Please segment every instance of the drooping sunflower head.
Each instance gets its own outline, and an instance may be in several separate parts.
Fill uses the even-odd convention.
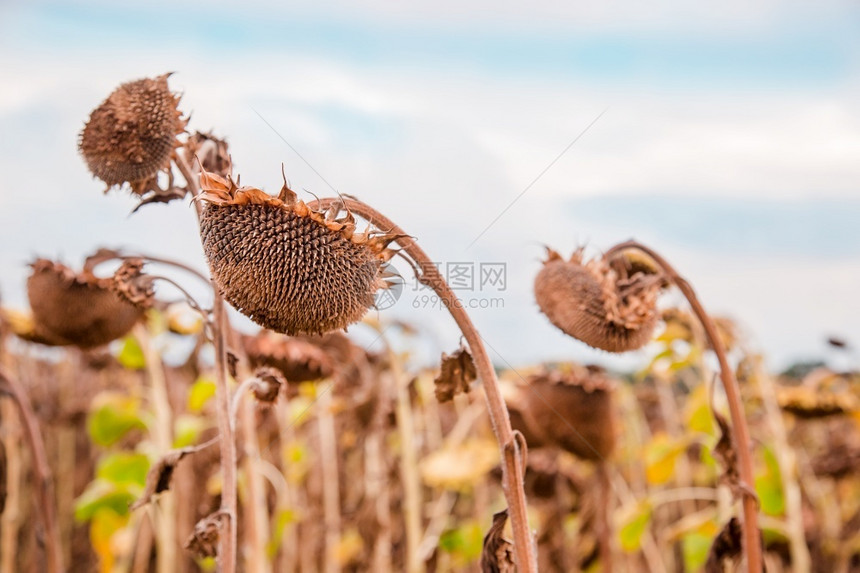
[[[144,311],[122,298],[112,290],[112,278],[99,278],[86,271],[78,273],[62,264],[45,259],[38,259],[32,265],[32,272],[27,282],[27,290],[33,317],[34,332],[39,335],[35,341],[53,345],[74,345],[85,349],[101,346],[128,333],[137,321],[142,319]]]
[[[569,364],[529,376],[521,391],[523,401],[522,414],[527,426],[547,443],[553,444],[585,460],[599,461],[610,457],[616,445],[616,420],[613,408],[613,394],[616,383],[599,367]]]
[[[176,137],[184,131],[186,123],[178,107],[180,97],[169,90],[167,81],[170,73],[154,78],[146,78],[122,84],[107,97],[91,114],[79,138],[79,149],[92,173],[109,186],[120,185],[127,182],[132,184],[132,189],[142,189],[141,182],[151,179],[161,170],[168,167],[171,154],[178,144]]]
[[[254,336],[244,336],[242,340],[244,349],[252,367],[256,368],[266,366],[276,368],[282,372],[288,383],[295,384],[327,378],[334,373],[334,365],[332,359],[320,346],[302,338],[294,337],[287,337],[264,330]]]
[[[374,295],[379,289],[388,288],[383,265],[395,253],[387,246],[398,236],[369,229],[363,233],[357,233],[355,220],[348,211],[341,219],[336,208],[322,214],[308,207],[285,184],[277,198],[253,187],[239,187],[231,178],[205,172],[201,176],[202,193],[199,198],[206,203],[201,220],[201,232],[204,249],[212,276],[227,300],[238,310],[262,326],[286,334],[321,334],[342,329],[358,321],[374,305]]]
[[[647,265],[644,261],[626,258],[625,253],[621,253],[610,260],[600,257],[585,262],[582,249],[577,250],[567,261],[555,251],[548,249],[548,256],[535,280],[534,289],[537,302],[541,310],[553,324],[567,334],[593,347],[612,352],[623,352],[639,348],[649,341],[659,318],[656,302],[661,288],[666,284],[655,267]]]

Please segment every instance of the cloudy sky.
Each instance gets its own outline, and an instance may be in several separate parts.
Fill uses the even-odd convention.
[[[130,217],[133,201],[118,191],[105,196],[76,153],[76,138],[89,112],[120,82],[168,72],[194,128],[226,135],[242,182],[277,191],[282,161],[293,187],[326,196],[338,191],[359,196],[398,222],[441,263],[506,264],[506,287],[459,291],[473,305],[494,297],[493,309],[476,308],[472,315],[502,365],[549,359],[613,360],[560,335],[538,312],[530,290],[546,243],[566,253],[582,243],[597,251],[634,236],[662,252],[692,281],[708,310],[738,319],[751,345],[766,352],[775,368],[797,359],[827,355],[824,339],[832,334],[860,343],[860,8],[848,2],[722,2],[710,9],[681,2],[530,3],[438,1],[395,5],[387,2],[223,3],[6,2],[0,3],[0,174],[0,288],[6,305],[25,307],[26,263],[35,256],[61,257],[74,265],[99,245],[171,255],[204,268],[191,210],[180,204],[151,206]],[[424,308],[426,293],[406,289],[396,305],[382,314],[421,322],[437,348],[453,348],[458,340],[452,322],[438,308]]]

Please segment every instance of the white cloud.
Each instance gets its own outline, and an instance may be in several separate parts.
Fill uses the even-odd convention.
[[[792,92],[670,89],[660,92],[635,83],[607,85],[545,77],[523,77],[471,71],[378,65],[351,66],[319,56],[250,52],[230,56],[163,50],[147,54],[129,46],[107,54],[70,49],[66,52],[0,56],[0,67],[14,79],[0,97],[1,171],[5,176],[0,199],[0,285],[14,302],[23,302],[24,261],[33,254],[64,254],[74,263],[96,246],[117,244],[166,253],[203,267],[190,210],[180,205],[154,206],[126,220],[131,201],[117,196],[99,197],[101,185],[91,180],[75,150],[75,137],[88,113],[118,82],[175,68],[174,86],[185,91],[183,106],[193,112],[192,126],[228,135],[243,182],[276,190],[280,185],[280,163],[284,160],[292,185],[327,194],[327,187],[253,112],[258,109],[337,189],[360,196],[394,218],[438,260],[497,260],[509,263],[511,287],[505,312],[478,311],[475,319],[513,363],[581,352],[544,322],[531,301],[530,286],[543,240],[565,250],[586,239],[604,247],[622,238],[596,226],[573,228],[560,209],[569,197],[627,194],[730,195],[779,201],[798,196],[855,196],[860,174],[860,121],[855,88],[798,88]],[[740,315],[767,350],[783,359],[814,346],[830,328],[848,330],[860,320],[854,298],[860,283],[857,261],[818,262],[814,260],[742,261],[674,248],[674,255],[714,311]],[[464,247],[607,105],[608,113],[468,252]],[[424,313],[423,318],[453,341],[451,322]],[[539,349],[519,344],[521,339],[542,340]]]

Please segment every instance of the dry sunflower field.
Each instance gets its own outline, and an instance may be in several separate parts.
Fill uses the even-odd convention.
[[[0,572],[319,572],[746,571],[860,571],[860,373],[804,364],[783,373],[769,373],[729,320],[710,316],[689,284],[669,262],[645,245],[628,240],[592,258],[574,244],[547,250],[541,270],[532,279],[539,316],[577,341],[615,354],[647,346],[652,355],[631,373],[568,362],[503,369],[492,363],[479,333],[432,261],[407,230],[355,197],[341,196],[305,202],[285,182],[277,196],[240,182],[224,138],[193,130],[166,75],[122,84],[90,113],[77,145],[87,167],[102,184],[128,192],[144,210],[150,203],[184,203],[199,225],[206,274],[158,253],[123,252],[106,246],[79,263],[35,259],[26,285],[31,309],[25,312],[3,307],[0,321]],[[423,367],[391,337],[417,345],[425,335],[420,324],[404,324],[370,312],[377,294],[393,286],[387,264],[394,256],[408,263],[419,282],[434,290],[463,333],[434,368]],[[259,332],[242,332],[231,325],[227,304],[259,325]],[[689,304],[666,307],[660,296],[671,289],[680,292]],[[343,331],[369,333],[376,343],[371,351]],[[211,292],[205,300],[190,294],[202,284]]]

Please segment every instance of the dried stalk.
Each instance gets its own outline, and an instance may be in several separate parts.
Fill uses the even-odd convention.
[[[226,363],[226,349],[225,338],[229,325],[223,298],[217,285],[212,280],[213,300],[213,341],[215,352],[216,396],[216,411],[219,434],[221,438],[220,443],[222,483],[221,510],[227,518],[221,520],[221,529],[219,539],[219,553],[218,557],[222,573],[232,573],[236,572],[237,548],[237,490],[235,433],[230,417],[230,396]],[[192,195],[196,196],[201,192],[197,180],[188,164],[180,154],[175,154],[174,161],[185,180]],[[195,201],[199,217],[201,206]]]
[[[662,269],[670,281],[676,285],[688,301],[694,313],[701,323],[720,364],[720,376],[727,398],[733,430],[734,448],[738,458],[740,478],[745,486],[751,489],[754,483],[753,464],[750,448],[750,437],[738,384],[733,371],[728,362],[724,346],[714,323],[699,301],[691,285],[663,258],[648,247],[634,241],[628,241],[612,247],[605,255],[606,259],[626,249],[637,249],[652,258]],[[762,558],[757,509],[757,500],[750,493],[744,493],[743,498],[743,546],[749,573],[758,573],[762,572]]]
[[[390,573],[392,569],[392,527],[391,502],[388,484],[388,467],[384,454],[386,434],[385,423],[385,409],[378,407],[369,425],[368,432],[364,441],[364,491],[365,503],[372,504],[373,514],[378,526],[372,545],[369,563],[370,570],[382,573]],[[380,376],[377,381],[377,391],[380,396],[390,396],[390,377]]]
[[[21,503],[22,499],[22,479],[23,469],[21,443],[21,429],[16,420],[10,423],[13,416],[17,418],[14,405],[8,401],[0,400],[0,422],[4,430],[0,433],[6,453],[7,491],[5,507],[0,520],[0,573],[14,573],[17,569],[16,563],[19,545],[18,537],[22,519]]]
[[[385,340],[396,391],[396,419],[400,440],[401,479],[404,490],[404,514],[406,543],[405,572],[410,573],[421,573],[424,569],[419,551],[421,540],[421,483],[418,468],[414,423],[408,388],[409,380],[405,377],[398,358]]]
[[[336,554],[341,532],[340,495],[340,487],[338,471],[338,455],[335,431],[334,417],[331,410],[332,402],[331,391],[324,391],[319,393],[317,418],[320,446],[320,457],[322,476],[323,504],[325,531],[324,573],[340,573],[340,566]]]
[[[247,488],[247,503],[243,505],[247,526],[244,537],[249,545],[245,567],[249,573],[264,573],[272,568],[266,550],[266,544],[269,537],[268,521],[269,517],[261,473],[259,467],[262,463],[256,429],[256,405],[254,401],[246,400],[242,404],[242,398],[258,380],[249,370],[247,357],[243,351],[238,333],[228,325],[230,329],[228,334],[231,347],[239,354],[238,375],[245,380],[236,390],[232,399],[231,416],[233,425],[241,424],[245,481]]]
[[[298,524],[292,521],[283,528],[280,543],[280,556],[277,562],[279,571],[285,571],[294,572],[299,570],[298,563]],[[275,403],[277,421],[279,430],[279,450],[281,457],[282,475],[286,473],[285,467],[287,462],[285,453],[287,444],[291,443],[295,438],[293,425],[290,421],[286,400],[280,400]],[[284,479],[283,503],[279,502],[277,510],[278,514],[289,508],[294,508],[298,506],[293,485]]]
[[[142,351],[150,384],[151,401],[155,416],[155,425],[151,430],[159,457],[171,450],[173,443],[172,431],[173,425],[173,414],[168,398],[166,382],[160,356],[152,347],[145,325],[139,324],[134,327],[134,334]],[[153,528],[156,538],[158,573],[173,573],[177,562],[176,553],[177,542],[176,527],[176,501],[174,491],[164,491],[158,499],[159,512],[151,514],[154,519]]]
[[[612,548],[612,526],[610,517],[611,513],[611,496],[612,490],[609,463],[602,459],[596,466],[599,488],[597,510],[597,535],[601,569],[603,573],[612,573],[613,569]]]
[[[256,430],[255,415],[255,403],[250,400],[246,400],[240,412],[238,421],[242,428],[245,478],[247,489],[247,499],[243,506],[248,526],[245,535],[249,548],[247,556],[246,570],[250,573],[263,573],[272,569],[266,553],[266,541],[268,537],[268,519],[266,503],[261,473],[258,467],[261,462]]]
[[[23,424],[27,440],[32,453],[36,480],[36,505],[44,530],[44,540],[47,563],[48,573],[60,573],[64,571],[59,525],[56,516],[53,480],[45,449],[45,445],[36,416],[32,408],[29,398],[20,383],[8,372],[4,366],[0,365],[0,394],[8,395],[16,403]]]
[[[537,571],[537,561],[532,533],[529,527],[526,500],[523,485],[525,461],[525,441],[517,437],[512,429],[508,413],[493,366],[482,339],[461,303],[440,274],[434,263],[412,238],[392,221],[368,205],[355,199],[343,198],[328,198],[310,203],[310,207],[325,210],[336,204],[342,204],[352,212],[364,218],[376,227],[402,237],[396,241],[404,251],[418,266],[421,272],[418,280],[433,289],[445,305],[466,339],[485,393],[492,426],[500,447],[502,460],[502,486],[508,504],[513,533],[513,544],[516,564],[520,573],[529,573]]]
[[[766,416],[775,444],[774,451],[778,459],[778,463],[785,499],[786,527],[790,542],[791,564],[795,571],[811,571],[811,557],[805,538],[801,490],[799,481],[796,474],[797,460],[793,449],[788,442],[788,437],[781,411],[777,399],[773,379],[763,370],[760,359],[753,359],[755,376],[765,410]]]

